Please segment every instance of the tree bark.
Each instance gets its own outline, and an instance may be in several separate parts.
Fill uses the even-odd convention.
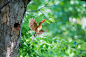
[[[9,3],[0,10],[0,57],[18,57],[18,51],[20,42],[21,34],[22,23],[23,19],[26,9],[27,5],[30,1],[31,0],[10,0],[10,3]],[[0,2],[0,8],[2,6],[7,2],[9,1],[7,0],[3,0],[1,1]]]

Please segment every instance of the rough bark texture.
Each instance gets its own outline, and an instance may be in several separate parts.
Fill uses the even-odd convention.
[[[1,11],[0,14],[0,57],[18,57],[18,51],[20,42],[21,34],[22,21],[25,13],[27,4],[31,1],[29,0],[11,0],[11,3],[10,3],[0,10]],[[3,4],[4,6],[4,2],[5,3],[9,0],[1,0],[0,3],[0,8]]]

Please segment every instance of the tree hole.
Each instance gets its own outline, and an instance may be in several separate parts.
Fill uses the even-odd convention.
[[[15,30],[19,30],[20,28],[20,24],[19,23],[15,23],[14,26],[14,27]]]

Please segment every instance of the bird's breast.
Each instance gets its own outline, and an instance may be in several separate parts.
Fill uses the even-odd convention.
[[[37,32],[39,32],[42,28],[42,26],[39,26],[36,31]]]

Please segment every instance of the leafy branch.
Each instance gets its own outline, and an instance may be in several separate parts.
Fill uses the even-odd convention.
[[[46,20],[47,19],[49,21],[51,22],[49,23],[54,23],[50,21],[41,10],[42,8],[47,7],[52,7],[54,5],[48,6],[47,6],[50,1],[50,0],[45,4],[45,5],[40,8],[36,10],[30,10],[32,11],[27,10],[27,12],[37,12],[38,11],[42,13]],[[58,22],[59,22],[62,20],[60,19]],[[57,22],[53,22],[56,23],[57,23]]]

